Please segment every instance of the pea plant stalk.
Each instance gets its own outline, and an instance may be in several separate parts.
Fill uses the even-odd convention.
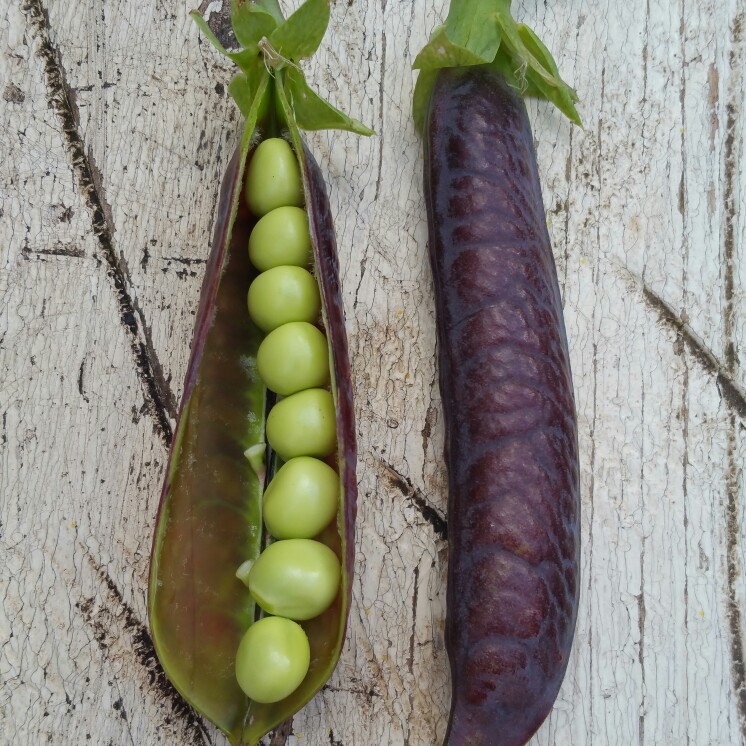
[[[168,464],[154,536],[149,593],[149,615],[154,644],[166,674],[188,702],[238,744],[253,744],[303,706],[332,674],[343,642],[350,600],[356,501],[354,413],[332,216],[320,170],[302,140],[300,130],[335,128],[370,135],[371,131],[324,101],[309,88],[299,64],[317,50],[329,21],[329,0],[309,0],[285,20],[276,0],[232,0],[231,21],[241,50],[226,51],[197,12],[192,15],[208,40],[239,67],[228,88],[245,119],[239,144],[225,174],[195,328],[178,422]],[[292,218],[308,232],[308,246],[288,250],[296,259],[265,257],[253,265],[249,256],[266,251],[249,243],[255,229],[278,209],[291,216],[293,207],[305,212]],[[309,503],[324,505],[329,518],[322,527],[288,527],[276,507],[288,485],[301,479]],[[261,203],[273,189],[259,177],[260,151],[277,150],[287,149],[299,198],[280,194],[279,202]],[[276,281],[285,287],[293,279],[310,289],[311,306],[302,301],[299,317],[264,318],[273,293],[260,290]],[[321,583],[309,599],[289,580],[293,567],[310,562],[321,566]],[[287,360],[272,351],[280,348],[292,355],[312,355],[315,379],[287,382]],[[304,428],[327,437],[324,448],[314,453],[291,436]],[[262,666],[258,650],[282,651],[285,663]],[[266,483],[274,484],[270,524],[262,519]],[[292,236],[294,231],[276,214],[268,220]],[[279,534],[267,548],[268,528],[279,523]],[[313,538],[285,538],[300,531],[313,531]],[[278,599],[273,597],[279,581],[284,590]]]

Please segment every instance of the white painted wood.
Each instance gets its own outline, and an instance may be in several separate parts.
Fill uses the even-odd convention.
[[[0,744],[225,744],[222,735],[192,716],[166,688],[147,646],[145,597],[150,541],[166,456],[165,444],[181,389],[219,182],[237,134],[238,119],[225,91],[231,72],[198,35],[183,3],[3,0],[0,9],[0,277]],[[515,0],[514,11],[545,39],[579,93],[585,129],[573,129],[546,104],[530,103],[547,211],[565,303],[580,426],[583,503],[582,603],[571,664],[555,709],[532,743],[539,745],[738,744],[746,740],[744,670],[734,661],[744,640],[744,457],[746,306],[743,121],[746,8],[742,0],[646,0],[545,3]],[[447,546],[417,509],[414,495],[444,514],[445,476],[419,145],[411,124],[412,59],[446,11],[446,0],[334,2],[330,33],[306,72],[321,93],[377,130],[375,139],[328,132],[308,137],[327,178],[337,226],[356,397],[360,452],[356,579],[347,646],[329,686],[295,718],[290,744],[423,745],[439,743],[446,725],[449,695],[443,628]]]

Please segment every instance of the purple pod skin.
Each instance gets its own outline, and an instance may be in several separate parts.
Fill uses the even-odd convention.
[[[523,100],[499,73],[482,66],[439,70],[433,89],[425,127],[425,188],[437,314],[441,390],[446,426],[446,455],[449,477],[449,551],[446,640],[452,675],[452,704],[445,744],[455,746],[517,746],[527,742],[551,710],[567,666],[577,616],[579,581],[579,478],[577,428],[568,350],[559,287],[546,223],[530,125]]]
[[[340,480],[345,498],[342,519],[344,530],[342,537],[343,567],[342,592],[345,598],[344,609],[349,610],[351,603],[351,582],[354,572],[355,526],[357,507],[356,453],[355,417],[351,374],[345,328],[345,317],[339,273],[339,265],[334,224],[322,172],[311,153],[304,145],[302,168],[310,230],[315,249],[316,278],[319,284],[332,361],[332,387],[335,394],[338,449],[337,457]],[[347,621],[345,614],[340,643],[344,639]]]

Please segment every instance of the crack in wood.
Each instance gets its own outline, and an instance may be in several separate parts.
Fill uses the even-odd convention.
[[[386,472],[391,485],[399,489],[403,496],[411,500],[421,515],[432,528],[437,537],[443,541],[447,541],[448,526],[447,521],[428,501],[420,489],[415,487],[409,479],[384,460],[379,459]]]
[[[686,321],[681,318],[667,302],[646,286],[633,274],[625,268],[626,275],[639,285],[646,305],[657,313],[661,321],[675,332],[695,359],[705,370],[709,374],[715,377],[718,388],[727,405],[742,419],[746,419],[746,394],[723,369],[720,363],[714,355],[694,332]]]
[[[176,408],[175,397],[166,382],[141,311],[137,306],[129,290],[132,282],[124,262],[116,253],[111,225],[107,220],[102,193],[96,183],[95,169],[90,153],[86,153],[79,127],[79,118],[61,60],[61,55],[51,41],[48,13],[40,0],[26,0],[22,7],[27,17],[28,25],[36,37],[39,45],[37,55],[43,63],[50,107],[56,114],[61,123],[68,155],[80,190],[85,200],[91,216],[92,229],[108,267],[108,274],[112,281],[119,306],[120,320],[130,338],[130,345],[148,409],[154,420],[154,427],[166,447],[170,446],[173,435],[169,417],[175,418]]]
[[[82,398],[86,403],[90,403],[88,398],[85,393],[84,388],[84,370],[86,359],[85,361],[85,357],[81,362],[79,370],[78,379],[78,389],[80,394]]]
[[[163,261],[173,262],[189,266],[196,265],[203,265],[207,263],[207,260],[204,258],[182,257],[163,257]]]
[[[386,57],[386,47],[387,43],[385,29],[382,33],[381,73],[381,83],[379,97],[379,111],[380,119],[379,142],[379,159],[378,163],[376,184],[374,198],[374,202],[378,199],[382,182],[383,160],[383,154],[384,150],[383,143],[384,139],[383,135],[384,125],[384,88]],[[385,0],[384,1],[384,9],[385,7]]]
[[[686,134],[687,123],[686,110],[686,99],[687,65],[685,44],[686,34],[685,13],[684,0],[682,0],[680,7],[679,35],[681,60],[682,64],[681,71],[681,84],[679,90],[679,101],[681,121],[680,136],[680,147],[681,173],[678,188],[678,210],[685,223],[687,199],[687,183],[686,179],[687,169]],[[688,239],[685,229],[683,233],[685,244]]]
[[[186,732],[193,738],[192,742],[201,746],[212,746],[211,741],[200,719],[169,681],[157,657],[149,631],[129,604],[125,601],[121,592],[107,571],[88,551],[86,547],[80,545],[87,561],[105,588],[105,595],[109,603],[107,610],[113,619],[122,619],[123,627],[129,638],[129,647],[140,667],[145,673],[153,695],[165,703],[173,714],[182,721]],[[88,598],[77,605],[85,621],[93,630],[96,641],[104,654],[107,655],[109,646],[107,639],[112,633],[111,629],[103,625],[98,618],[99,614],[94,612],[97,598]]]
[[[269,746],[285,746],[288,738],[292,733],[293,718],[291,717],[286,720],[277,728],[273,732],[271,737]]]
[[[645,646],[645,624],[646,620],[645,589],[646,574],[645,569],[646,543],[647,537],[644,533],[641,538],[640,555],[640,591],[637,597],[638,613],[638,632],[639,636],[638,651],[638,663],[640,670],[640,695],[641,699],[639,708],[638,725],[638,744],[645,744],[645,700],[647,692],[646,687]],[[640,438],[640,471],[639,475],[640,485],[645,485],[645,467],[646,463],[645,456],[645,438]],[[640,416],[644,421],[645,415],[645,386],[642,386],[640,396]]]
[[[413,675],[414,655],[416,636],[417,609],[419,586],[419,565],[414,568],[413,579],[414,589],[412,599],[412,622],[409,643],[409,647],[407,665],[409,673]]]
[[[574,155],[573,150],[574,141],[573,137],[574,133],[574,128],[570,128],[568,147],[568,154],[566,162],[565,177],[567,185],[567,189],[563,206],[562,211],[564,219],[563,224],[564,239],[563,256],[563,274],[561,290],[562,303],[564,307],[568,275],[568,269],[570,262],[570,220],[571,210],[570,201],[573,187],[572,176],[572,167]]]
[[[425,418],[425,422],[421,431],[422,443],[422,450],[423,454],[427,454],[431,436],[434,425],[437,423],[438,411],[431,402],[428,407]]]
[[[646,681],[644,661],[645,657],[645,648],[644,644],[645,634],[646,612],[644,590],[641,586],[640,594],[637,596],[639,641],[638,648],[638,663],[640,667],[641,675],[641,686],[640,688],[642,700],[640,708],[640,713],[638,717],[638,744],[645,744],[645,707]],[[641,578],[645,578],[644,569],[644,561],[645,553],[643,548],[640,557]]]
[[[85,258],[85,253],[82,248],[75,246],[54,248],[52,249],[37,249],[33,250],[26,244],[22,249],[22,255],[26,260],[31,256],[55,256],[71,258]]]
[[[728,624],[730,635],[730,651],[733,686],[740,723],[741,734],[746,738],[746,663],[744,655],[744,644],[742,636],[742,611],[738,599],[738,588],[742,581],[740,562],[740,541],[739,520],[740,510],[739,489],[740,473],[736,439],[737,425],[735,415],[730,416],[727,446],[728,469],[726,477],[726,571],[728,594],[727,598]]]
[[[734,187],[738,170],[736,154],[736,141],[740,116],[739,75],[740,55],[743,32],[744,15],[735,18],[732,36],[732,46],[729,57],[729,67],[731,74],[728,99],[726,106],[726,133],[724,145],[724,224],[723,251],[724,277],[724,309],[725,363],[729,372],[734,372],[738,362],[733,341],[734,333],[734,263],[736,206],[734,196]]]
[[[724,226],[723,249],[724,277],[724,312],[725,366],[730,378],[735,378],[739,361],[734,343],[735,320],[734,296],[735,292],[734,266],[735,262],[736,182],[739,169],[737,147],[737,134],[741,111],[741,71],[743,63],[743,49],[745,14],[741,13],[734,20],[729,57],[730,75],[726,108],[726,124],[724,148]],[[726,559],[728,624],[730,635],[730,650],[733,685],[742,736],[746,739],[746,662],[744,658],[742,611],[738,596],[738,588],[741,583],[739,515],[740,511],[739,489],[740,475],[737,442],[737,423],[732,413],[730,417],[727,445],[728,470],[726,475]]]
[[[682,66],[681,73],[681,87],[679,99],[681,124],[680,137],[681,171],[679,190],[679,212],[681,216],[682,230],[681,234],[682,266],[681,286],[683,290],[682,306],[686,306],[689,285],[688,266],[690,251],[690,234],[687,228],[690,219],[687,200],[689,193],[689,186],[687,164],[687,109],[686,105],[687,65],[686,33],[685,26],[686,11],[682,0],[680,8],[679,46]],[[689,504],[687,498],[689,451],[689,361],[686,355],[682,355],[682,363],[684,371],[681,384],[681,416],[683,449],[682,462],[683,524],[684,536],[688,535],[689,522],[688,517]],[[643,667],[642,672],[642,683],[643,701],[640,714],[639,743],[645,743],[645,700],[646,692],[645,671]],[[688,635],[689,573],[684,574],[684,627]],[[642,662],[644,653],[642,635],[646,613],[645,601],[641,588],[639,615],[640,615],[641,639],[640,659]],[[686,558],[685,566],[689,566],[689,542],[683,541],[683,551]],[[644,564],[641,560],[641,578],[644,578]],[[648,14],[646,20],[646,29],[650,21],[648,0]],[[691,339],[689,343],[690,350],[695,340]],[[644,464],[644,456],[641,452],[641,464]],[[683,339],[683,334],[678,333],[679,339]],[[643,537],[643,549],[645,546],[645,537]],[[641,389],[644,397],[645,386]]]

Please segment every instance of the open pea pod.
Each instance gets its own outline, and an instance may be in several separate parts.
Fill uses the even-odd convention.
[[[195,18],[210,40],[242,68],[229,89],[246,119],[240,145],[231,160],[221,188],[213,241],[203,284],[179,416],[162,492],[153,544],[149,592],[149,615],[154,644],[165,673],[182,696],[237,744],[253,744],[307,703],[333,673],[343,643],[351,597],[356,499],[354,410],[333,222],[322,174],[300,136],[299,125],[306,129],[338,128],[371,135],[371,131],[332,107],[309,90],[297,61],[316,50],[328,22],[329,0],[310,0],[285,21],[275,0],[254,3],[233,0],[232,22],[243,51],[227,53],[199,17]],[[339,472],[340,491],[337,518],[318,538],[335,552],[343,567],[340,588],[332,605],[318,617],[301,623],[311,647],[310,669],[299,687],[281,701],[266,705],[249,699],[238,684],[235,668],[237,650],[243,636],[260,615],[248,588],[235,576],[239,566],[258,557],[268,540],[262,524],[262,498],[267,476],[260,458],[248,459],[246,453],[260,454],[265,444],[265,421],[272,398],[257,372],[256,354],[264,335],[247,315],[247,288],[257,273],[249,261],[247,242],[255,221],[243,199],[247,167],[259,142],[270,137],[284,137],[291,144],[299,163],[313,249],[313,270],[321,296],[321,326],[328,340],[331,391],[336,411],[336,451],[328,460]],[[279,459],[268,459],[269,476]]]

